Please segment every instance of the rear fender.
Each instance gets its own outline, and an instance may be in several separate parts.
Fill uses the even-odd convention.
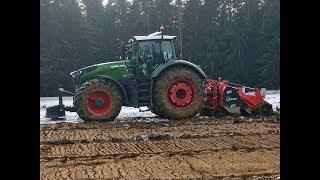
[[[182,60],[172,60],[174,61],[169,61],[166,63],[158,65],[151,75],[151,78],[155,78],[156,77],[164,71],[172,67],[179,66],[184,66],[189,68],[193,70],[199,74],[199,76],[203,78],[203,79],[207,79],[207,77],[205,73],[196,65],[190,62]]]

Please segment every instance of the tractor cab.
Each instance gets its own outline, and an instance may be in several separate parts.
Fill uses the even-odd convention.
[[[145,76],[149,76],[159,64],[165,63],[168,61],[177,60],[176,56],[173,41],[177,36],[161,35],[161,32],[157,32],[151,34],[147,36],[133,36],[133,39],[128,40],[128,45],[125,45],[125,48],[123,48],[122,57],[126,57],[125,60],[131,60],[132,65],[137,68],[138,72],[141,72]]]

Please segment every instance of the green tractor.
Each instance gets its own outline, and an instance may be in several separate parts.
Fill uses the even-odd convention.
[[[62,102],[62,98],[59,94],[59,105],[54,107],[47,108],[47,117],[51,118],[55,118],[65,115],[65,110],[77,112],[80,118],[86,121],[111,121],[117,117],[122,107],[123,106],[139,108],[146,105],[151,111],[161,117],[171,119],[181,119],[193,117],[201,111],[205,104],[205,96],[204,88],[207,78],[204,72],[196,65],[190,62],[184,60],[178,59],[175,53],[173,41],[177,36],[162,35],[161,31],[145,36],[134,36],[129,40],[127,44],[122,44],[122,54],[119,61],[108,62],[89,66],[70,73],[76,88],[73,98],[73,107],[65,107]],[[69,92],[59,88],[60,92]]]

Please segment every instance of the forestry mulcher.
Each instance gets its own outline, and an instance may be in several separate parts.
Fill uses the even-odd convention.
[[[122,54],[119,61],[108,62],[89,66],[70,73],[75,86],[75,93],[64,90],[61,86],[59,89],[59,105],[47,108],[46,117],[55,119],[65,117],[65,111],[72,111],[77,113],[82,120],[89,121],[110,121],[116,118],[121,110],[122,106],[134,107],[139,108],[146,105],[151,111],[161,117],[171,119],[182,119],[194,117],[199,113],[206,115],[224,114],[226,113],[236,115],[269,114],[272,113],[272,106],[263,99],[266,89],[250,88],[223,80],[214,80],[208,79],[205,73],[201,70],[199,66],[187,61],[177,58],[173,45],[173,41],[177,36],[162,35],[161,31],[145,36],[134,36],[129,40],[127,44],[122,44]],[[73,106],[69,107],[62,104],[62,93],[68,93],[73,95]]]

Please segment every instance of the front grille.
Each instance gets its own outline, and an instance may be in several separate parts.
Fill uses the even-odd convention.
[[[82,75],[83,74],[94,70],[98,67],[96,66],[90,66],[92,67],[88,67],[80,69],[76,71],[71,72],[70,75],[72,78],[74,84],[76,88],[80,85],[80,79]]]

